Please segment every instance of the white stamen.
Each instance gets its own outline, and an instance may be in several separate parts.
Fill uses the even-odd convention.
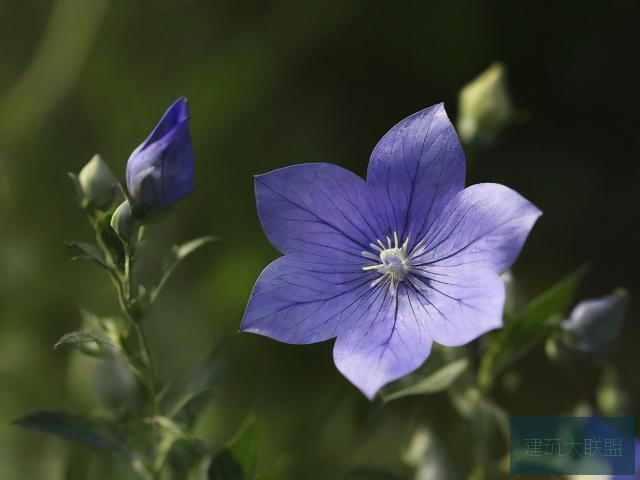
[[[369,259],[375,262],[378,262],[379,260],[379,255],[377,255],[373,253],[365,251],[363,251],[362,254],[365,258]],[[382,252],[382,251],[383,250],[379,251]]]
[[[389,236],[385,236],[387,242],[386,246],[380,239],[375,240],[378,242],[369,244],[376,253],[364,251],[361,254],[368,260],[376,262],[376,265],[368,265],[361,267],[365,271],[376,271],[381,275],[373,281],[371,285],[373,287],[380,285],[384,286],[388,285],[392,296],[396,296],[398,284],[405,279],[406,275],[411,271],[411,264],[410,260],[413,253],[417,250],[413,249],[412,255],[408,254],[409,235],[405,240],[400,247],[399,237],[397,232],[393,232],[393,241]],[[423,243],[422,241],[417,247],[421,247]]]
[[[375,250],[379,252],[385,251],[383,250],[385,249],[375,244],[371,243],[370,242],[370,246]],[[364,251],[363,254],[364,256]]]

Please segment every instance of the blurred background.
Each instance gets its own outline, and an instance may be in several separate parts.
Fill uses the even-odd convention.
[[[606,295],[620,285],[632,293],[631,310],[611,360],[621,368],[621,382],[633,399],[640,392],[638,307],[632,296],[639,290],[638,183],[640,179],[637,76],[639,3],[632,0],[604,2],[475,1],[340,2],[166,0],[162,1],[48,0],[14,2],[0,0],[0,341],[0,479],[62,479],[69,461],[91,453],[56,438],[12,428],[7,423],[31,410],[54,406],[74,411],[93,406],[91,370],[72,353],[50,348],[61,335],[79,327],[81,306],[106,316],[118,307],[106,274],[89,264],[71,262],[62,240],[89,240],[91,235],[66,172],[77,172],[98,151],[122,180],[127,158],[177,96],[188,96],[197,166],[196,192],[153,229],[140,276],[151,279],[158,271],[158,259],[171,244],[206,234],[217,234],[223,240],[199,251],[179,268],[150,319],[148,329],[163,379],[179,377],[206,357],[223,338],[228,338],[227,368],[197,432],[215,450],[237,429],[249,408],[256,412],[265,438],[260,450],[264,462],[287,462],[301,478],[332,479],[359,465],[376,465],[402,475],[406,468],[399,453],[418,424],[462,422],[440,396],[415,397],[385,405],[369,402],[336,371],[331,360],[331,342],[300,348],[249,334],[236,334],[247,298],[261,269],[278,256],[263,234],[256,215],[252,175],[302,162],[332,162],[364,175],[371,150],[380,137],[399,119],[442,100],[452,120],[457,119],[459,90],[497,60],[504,63],[518,120],[482,149],[469,146],[468,183],[495,181],[516,189],[544,211],[513,271],[523,291],[534,296],[586,261],[592,264],[579,297]],[[593,401],[599,370],[590,364],[573,371],[549,362],[540,347],[520,366],[525,384],[518,394],[501,399],[512,415],[556,415],[580,401]],[[99,458],[90,478],[130,478]],[[462,461],[465,451],[452,453],[454,461]]]

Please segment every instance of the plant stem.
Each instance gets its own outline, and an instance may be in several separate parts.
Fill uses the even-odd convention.
[[[147,369],[147,388],[151,397],[152,409],[154,416],[159,413],[156,384],[156,374],[155,367],[149,344],[142,320],[139,315],[133,316],[129,308],[133,301],[134,284],[133,277],[133,257],[134,247],[125,246],[125,258],[123,282],[124,284],[123,292],[126,299],[126,314],[135,328],[138,339],[140,351],[140,355]]]
[[[134,321],[133,324],[136,330],[136,333],[139,340],[141,355],[146,366],[148,374],[147,385],[152,402],[153,415],[159,414],[159,407],[157,395],[155,366],[154,363],[149,346],[143,323],[138,321]]]

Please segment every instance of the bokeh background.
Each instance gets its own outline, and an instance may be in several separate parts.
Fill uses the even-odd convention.
[[[170,244],[213,232],[221,241],[198,252],[178,269],[150,320],[148,329],[163,378],[178,377],[198,364],[225,337],[229,343],[226,372],[197,432],[213,449],[221,447],[252,407],[263,425],[263,461],[288,461],[302,478],[332,479],[358,465],[378,465],[403,474],[400,449],[418,422],[460,422],[441,396],[411,398],[384,406],[368,401],[333,368],[330,343],[298,348],[247,334],[235,334],[254,281],[263,267],[278,255],[262,234],[255,210],[252,175],[301,162],[333,162],[364,175],[370,150],[390,126],[417,110],[444,100],[450,118],[456,119],[458,90],[497,59],[506,65],[513,102],[523,115],[489,147],[475,151],[467,182],[496,181],[513,187],[544,210],[513,272],[525,292],[535,294],[587,260],[592,266],[579,295],[601,296],[622,285],[634,294],[640,287],[638,246],[640,147],[637,67],[640,8],[637,1],[586,2],[494,1],[407,2],[217,1],[0,0],[0,417],[0,479],[63,479],[69,461],[89,455],[84,449],[47,436],[19,430],[6,424],[30,410],[54,406],[76,411],[93,405],[91,374],[73,354],[50,348],[62,334],[79,327],[81,306],[106,315],[118,308],[107,276],[89,264],[71,262],[62,240],[91,238],[66,172],[77,171],[98,151],[122,179],[129,152],[142,141],[168,105],[179,95],[188,96],[197,166],[197,191],[153,229],[141,276],[148,279],[158,272],[158,259]],[[503,399],[512,415],[555,415],[580,401],[591,401],[598,379],[597,368],[565,369],[549,362],[540,348],[520,367],[526,380],[518,395]],[[640,391],[638,307],[634,302],[612,360],[621,367],[622,382],[634,399]],[[128,478],[119,469],[98,458],[89,478]]]

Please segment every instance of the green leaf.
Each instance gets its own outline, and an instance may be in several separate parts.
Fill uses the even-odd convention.
[[[574,298],[576,292],[583,277],[589,269],[587,265],[583,265],[575,271],[553,286],[528,304],[506,324],[502,330],[496,333],[491,344],[483,357],[479,372],[479,383],[484,388],[488,388],[493,382],[495,376],[517,361],[551,333],[565,315]]]
[[[209,475],[210,480],[254,480],[258,478],[257,465],[259,441],[260,436],[256,423],[256,418],[254,414],[250,414],[245,420],[237,432],[227,444],[226,448],[215,457],[211,464]]]
[[[92,261],[104,268],[108,268],[107,264],[99,248],[92,244],[84,242],[70,241],[64,241],[65,245],[71,248],[74,254],[71,260],[87,260]]]
[[[120,349],[115,345],[95,334],[91,332],[83,331],[75,331],[63,335],[56,343],[53,347],[54,351],[62,347],[69,347],[77,349],[83,353],[91,356],[100,357],[105,355],[109,349],[120,351]]]
[[[211,242],[218,240],[216,236],[205,236],[195,239],[191,240],[180,245],[174,246],[173,251],[176,262],[183,259],[201,247]]]
[[[30,430],[44,432],[115,454],[130,461],[135,456],[114,434],[115,426],[105,421],[59,411],[37,411],[12,422],[12,424]]]
[[[214,387],[219,380],[224,369],[224,363],[226,348],[226,342],[220,342],[220,343],[202,365],[199,366],[190,377],[182,391],[182,394],[170,404],[168,411],[168,417],[173,418],[189,427],[193,426],[198,416],[211,398],[215,391]]]
[[[163,262],[163,271],[160,282],[158,284],[151,292],[151,302],[155,301],[155,300],[166,283],[177,266],[182,260],[201,247],[209,243],[217,240],[217,237],[211,236],[204,236],[184,243],[180,245],[175,245],[173,246],[169,255]]]
[[[451,386],[455,380],[469,367],[469,360],[465,356],[447,364],[434,372],[411,385],[392,392],[382,394],[382,398],[384,402],[388,402],[400,398],[408,396],[437,393],[445,390]]]

